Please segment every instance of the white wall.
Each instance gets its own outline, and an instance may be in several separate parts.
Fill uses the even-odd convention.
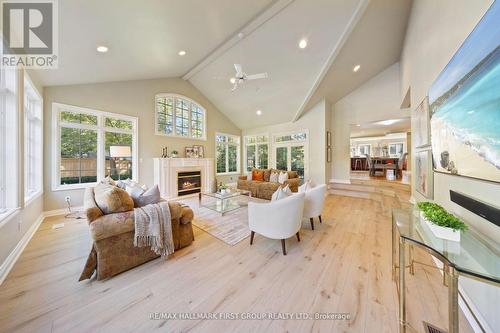
[[[328,101],[322,100],[311,109],[303,115],[295,122],[291,122],[243,130],[242,135],[268,134],[270,135],[278,133],[303,130],[307,129],[309,132],[309,159],[308,163],[309,177],[316,183],[326,183],[327,172],[326,168],[327,164],[325,155],[326,143],[325,139],[327,126],[327,112]]]
[[[0,280],[17,253],[14,251],[16,247],[27,233],[35,224],[43,211],[43,196],[39,196],[17,212],[0,222]],[[20,101],[24,100],[23,94],[24,90],[24,72],[19,69],[19,89]],[[20,135],[19,149],[17,150],[21,153],[19,157],[19,170],[23,170],[23,163],[22,148],[24,144],[22,135]],[[19,172],[19,193],[20,201],[24,200],[23,187],[23,182],[22,178],[25,173]],[[24,104],[19,102],[19,119],[23,121],[24,108]],[[34,81],[32,82],[41,94],[42,88]]]
[[[411,109],[415,109],[424,98],[433,82],[493,2],[492,0],[457,0],[451,1],[415,0],[413,5],[401,59],[401,77],[400,100],[402,100],[408,88],[411,87]],[[480,232],[494,243],[500,243],[500,229],[489,222],[461,208],[450,201],[449,196],[449,190],[455,190],[498,206],[498,198],[500,198],[500,185],[483,181],[436,173],[434,173],[434,199],[440,204],[465,219],[467,223]],[[495,332],[500,332],[500,319],[498,315],[498,301],[500,297],[500,289],[471,280],[461,278],[461,284],[485,320],[490,329]],[[425,199],[412,186],[414,197],[419,201]]]
[[[343,182],[350,182],[350,125],[353,124],[371,122],[382,120],[409,117],[408,110],[400,110],[400,82],[399,63],[396,63],[374,77],[365,83],[360,87],[333,105],[332,112],[332,122],[331,127],[334,134],[334,148],[332,168],[332,177],[334,181]]]
[[[169,152],[175,149],[183,156],[185,146],[203,145],[205,149],[205,157],[215,157],[215,131],[236,135],[240,135],[241,131],[202,94],[187,81],[177,78],[168,78],[166,79],[158,79],[62,86],[48,87],[44,89],[45,145],[46,152],[44,164],[45,168],[45,195],[44,206],[47,211],[65,207],[64,196],[70,195],[74,206],[82,205],[83,190],[59,191],[52,191],[51,187],[53,162],[50,153],[52,148],[51,135],[52,103],[56,102],[110,112],[139,117],[138,133],[139,181],[148,185],[153,185],[153,157],[159,157],[163,146],[168,146]],[[175,93],[187,96],[197,102],[207,110],[207,140],[203,141],[161,136],[155,135],[154,123],[155,109],[154,98],[157,93]],[[233,180],[228,177],[217,177],[219,181],[231,182],[236,180],[237,176],[232,176]]]

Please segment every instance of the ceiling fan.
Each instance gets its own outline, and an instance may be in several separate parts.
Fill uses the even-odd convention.
[[[244,83],[245,81],[250,80],[263,79],[268,78],[268,76],[267,72],[256,74],[249,75],[244,72],[243,72],[241,64],[234,64],[234,67],[236,71],[235,75],[230,81],[233,85],[232,91],[235,91],[238,87],[240,85]]]

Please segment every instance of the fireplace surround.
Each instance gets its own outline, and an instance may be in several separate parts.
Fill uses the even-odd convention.
[[[161,196],[166,199],[173,199],[182,196],[192,195],[201,192],[215,192],[215,179],[214,158],[154,158],[154,181],[159,187]],[[194,178],[197,174],[200,178]],[[199,184],[192,185],[197,182]]]

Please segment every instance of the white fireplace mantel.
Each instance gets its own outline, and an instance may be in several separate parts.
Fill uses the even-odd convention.
[[[196,171],[201,171],[201,192],[213,192],[215,188],[215,181],[214,158],[154,158],[154,181],[159,187],[161,196],[166,199],[172,199],[178,197],[177,186],[177,176],[179,172]]]

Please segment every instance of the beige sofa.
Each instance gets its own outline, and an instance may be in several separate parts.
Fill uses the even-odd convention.
[[[97,270],[97,280],[105,279],[142,264],[159,256],[147,247],[134,247],[134,210],[105,215],[97,205],[94,198],[94,188],[87,188],[85,192],[84,203],[93,245],[85,266],[79,280],[89,279]],[[193,211],[188,207],[183,207],[177,202],[169,202],[172,224],[173,239],[176,250],[189,245],[193,242],[194,238],[191,222],[193,218]]]
[[[299,176],[296,171],[286,171],[288,174],[288,179],[283,185],[278,183],[268,181],[272,172],[284,172],[284,171],[273,169],[254,169],[264,172],[264,181],[247,180],[247,176],[240,176],[237,183],[237,188],[250,191],[253,197],[255,197],[267,200],[271,200],[272,194],[277,190],[280,185],[284,186],[288,185],[293,192],[297,192],[300,184],[300,180]]]

